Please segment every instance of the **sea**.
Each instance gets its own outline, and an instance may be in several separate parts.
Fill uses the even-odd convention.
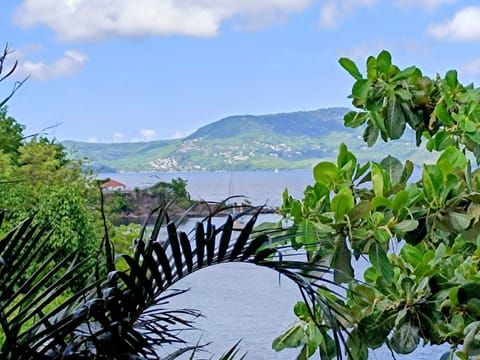
[[[294,284],[285,278],[280,278],[276,272],[246,264],[223,264],[213,266],[190,275],[178,282],[176,288],[190,291],[171,299],[169,306],[173,308],[189,308],[199,310],[203,315],[195,323],[195,329],[186,331],[181,335],[193,344],[202,343],[210,343],[206,350],[195,355],[195,359],[217,359],[240,339],[240,354],[246,353],[246,359],[257,360],[294,360],[301,349],[289,349],[278,352],[272,351],[272,341],[296,321],[292,309],[296,302],[301,300],[300,293]],[[160,181],[168,182],[175,178],[187,179],[187,190],[193,199],[200,199],[208,201],[220,201],[229,196],[238,195],[246,196],[253,205],[265,205],[275,208],[282,204],[282,194],[287,188],[290,195],[301,199],[304,187],[314,183],[312,169],[301,170],[213,172],[185,173],[100,173],[97,178],[112,178],[125,184],[128,189],[143,188],[150,186]],[[369,360],[411,359],[418,360],[427,360],[439,359],[449,350],[448,346],[420,346],[410,355],[392,355],[389,349],[383,347],[370,352]],[[259,221],[278,221],[278,214],[265,214]],[[190,230],[198,219],[193,218],[182,225],[184,230]],[[175,349],[171,347],[158,349],[158,353],[163,357]],[[187,354],[183,359],[190,359]]]

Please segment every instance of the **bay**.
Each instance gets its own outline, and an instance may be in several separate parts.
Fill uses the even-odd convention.
[[[241,350],[248,353],[246,359],[263,360],[294,360],[300,350],[290,349],[277,353],[271,349],[271,342],[294,322],[293,305],[301,299],[298,289],[287,279],[279,279],[275,272],[246,264],[222,264],[199,271],[181,280],[176,287],[180,289],[191,289],[186,293],[172,299],[170,304],[171,308],[191,308],[199,310],[203,316],[195,323],[198,330],[190,331],[184,334],[185,338],[194,343],[204,343],[211,342],[207,352],[199,354],[196,359],[215,359],[241,339]],[[281,206],[282,193],[286,187],[295,198],[302,198],[303,188],[313,183],[312,169],[305,170],[218,172],[186,173],[101,173],[98,178],[109,177],[125,184],[130,189],[148,187],[159,181],[168,181],[180,177],[187,180],[187,189],[193,199],[201,199],[209,201],[220,201],[231,195],[246,195],[254,205],[265,204],[271,207]],[[439,359],[444,352],[448,351],[448,346],[421,346],[410,355],[396,355],[395,359],[401,360],[412,359],[424,360],[431,359]],[[395,358],[385,346],[370,353],[369,360],[387,360]],[[187,231],[191,229],[197,219],[191,219],[182,226]],[[258,221],[269,221],[276,220],[275,215],[265,214]],[[159,349],[159,355],[165,355],[171,348]],[[356,268],[363,267],[357,263]]]
[[[286,186],[292,195],[298,198],[302,196],[305,186],[313,183],[313,174],[311,168],[302,170],[274,171],[245,171],[223,172],[184,172],[150,173],[100,173],[97,178],[110,178],[121,182],[126,185],[127,189],[142,188],[151,186],[160,181],[169,182],[175,178],[181,178],[187,181],[187,190],[193,200],[220,201],[229,196],[238,195],[243,195],[248,197],[252,204],[259,205],[265,204],[272,207],[277,207],[281,205],[283,192]]]

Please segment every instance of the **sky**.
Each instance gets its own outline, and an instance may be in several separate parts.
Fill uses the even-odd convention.
[[[19,61],[14,76],[0,83],[0,98],[6,97],[17,81],[28,79],[9,102],[9,114],[26,127],[25,135],[40,133],[60,141],[121,142],[161,140],[187,136],[202,126],[231,115],[279,113],[339,106],[351,107],[348,97],[353,80],[338,64],[339,57],[348,57],[356,61],[363,71],[366,58],[384,49],[391,52],[394,63],[401,67],[416,65],[428,76],[443,74],[450,69],[458,69],[461,82],[477,84],[480,80],[480,1],[444,0],[15,0],[2,0],[0,15],[0,40],[12,50],[7,66]]]

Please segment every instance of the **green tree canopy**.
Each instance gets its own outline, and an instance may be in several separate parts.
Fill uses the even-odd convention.
[[[19,148],[21,147],[23,139],[23,131],[25,127],[17,122],[15,119],[7,115],[7,107],[3,106],[5,107],[0,108],[0,152],[7,155],[13,163],[17,162],[19,154]]]

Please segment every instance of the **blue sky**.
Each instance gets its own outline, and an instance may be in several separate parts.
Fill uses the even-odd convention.
[[[186,136],[202,126],[230,115],[275,113],[350,105],[347,97],[353,80],[338,65],[338,57],[347,56],[363,64],[367,56],[387,48],[392,54],[394,62],[403,67],[416,64],[430,77],[454,67],[459,71],[461,81],[479,83],[480,76],[480,2],[452,0],[92,0],[3,0],[0,15],[0,39],[14,49],[9,59],[20,61],[15,77],[3,82],[0,88],[0,96],[7,94],[16,80],[31,76],[9,103],[9,113],[26,126],[26,135],[54,126],[44,132],[60,140],[75,140],[109,142],[167,139]]]

